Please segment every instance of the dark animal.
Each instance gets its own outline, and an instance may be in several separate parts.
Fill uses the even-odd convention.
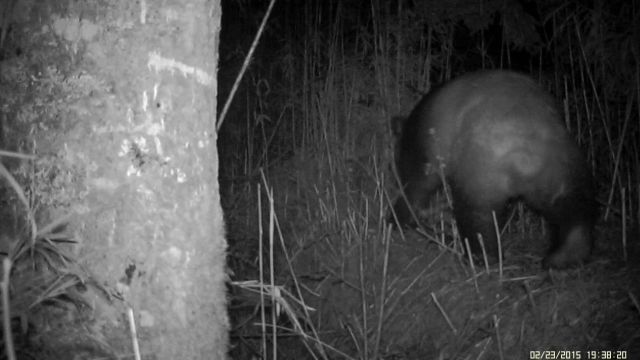
[[[395,202],[394,211],[400,224],[411,224],[413,218],[409,207],[419,209],[425,206],[429,197],[439,186],[443,175],[449,183],[453,197],[454,213],[461,237],[468,239],[473,255],[483,255],[477,234],[481,234],[487,255],[498,258],[498,247],[492,211],[496,213],[499,225],[505,220],[506,206],[510,200],[522,200],[546,219],[550,227],[552,244],[548,255],[543,261],[543,267],[563,268],[580,264],[589,256],[593,241],[593,227],[597,216],[592,177],[587,164],[580,150],[563,126],[561,114],[552,97],[527,76],[507,71],[484,71],[465,75],[447,83],[423,98],[405,121],[397,126],[399,135],[396,153],[396,165],[407,201],[402,196]]]

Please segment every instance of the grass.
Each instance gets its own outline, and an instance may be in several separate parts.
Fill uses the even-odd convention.
[[[598,247],[593,260],[584,267],[566,271],[541,272],[540,262],[546,251],[545,230],[540,218],[520,206],[515,207],[501,237],[506,260],[499,266],[470,266],[462,251],[446,201],[436,201],[422,215],[428,222],[423,230],[406,232],[392,231],[384,219],[392,197],[387,191],[388,172],[381,170],[363,178],[349,170],[339,158],[331,161],[316,156],[314,166],[333,166],[333,171],[319,171],[307,177],[308,161],[284,165],[280,170],[288,176],[275,177],[285,182],[273,185],[263,176],[258,199],[266,198],[268,206],[252,200],[258,207],[256,225],[274,230],[257,232],[257,270],[260,274],[253,286],[279,287],[286,297],[273,295],[274,291],[264,291],[266,296],[247,301],[257,309],[273,309],[286,300],[295,311],[286,311],[277,316],[257,317],[258,312],[241,315],[231,312],[243,326],[234,328],[233,339],[249,342],[252,337],[265,336],[261,344],[253,347],[255,354],[269,353],[269,358],[288,358],[292,356],[312,358],[476,358],[480,357],[509,359],[529,356],[529,351],[545,350],[611,348],[614,343],[637,347],[639,333],[632,331],[638,326],[637,310],[632,310],[636,266],[624,263],[622,243],[604,232],[605,225],[599,226]],[[293,352],[291,333],[296,335],[306,351]],[[254,247],[254,240],[246,239],[231,246]],[[374,155],[370,160],[373,169],[383,169]],[[620,318],[621,322],[609,323],[608,317]],[[282,217],[287,217],[286,225],[281,227]],[[229,222],[231,235],[236,226]],[[628,294],[619,297],[625,287]],[[232,304],[241,297],[232,296]],[[250,273],[236,273],[249,278]]]
[[[271,92],[254,103],[248,94],[243,124],[225,123],[219,138],[243,139],[232,146],[221,146],[223,206],[226,212],[230,247],[229,263],[236,281],[256,281],[255,287],[269,287],[264,296],[248,299],[232,290],[230,314],[234,324],[232,357],[261,356],[265,358],[428,359],[524,359],[546,350],[580,351],[584,359],[588,350],[608,349],[626,351],[629,358],[640,351],[640,318],[638,308],[637,264],[638,243],[631,239],[639,222],[638,127],[633,121],[640,103],[640,70],[628,68],[628,76],[612,88],[618,69],[605,76],[609,62],[592,51],[606,45],[584,26],[588,11],[576,2],[549,11],[544,24],[552,35],[523,70],[532,74],[563,103],[566,125],[588,155],[597,183],[602,216],[598,223],[596,248],[588,265],[564,271],[541,271],[540,264],[548,245],[542,220],[517,204],[501,236],[504,261],[496,266],[472,265],[465,258],[443,193],[432,199],[430,208],[417,216],[424,220],[423,230],[403,232],[389,230],[386,219],[392,201],[399,195],[392,171],[393,147],[389,118],[412,108],[421,93],[467,67],[453,39],[457,26],[444,16],[422,23],[416,9],[388,9],[374,0],[365,17],[346,17],[346,9],[310,3],[304,12],[305,30],[290,35],[301,42],[284,48],[278,63],[292,77],[270,82]],[[499,55],[487,48],[489,30],[472,35],[479,51],[469,50],[487,67],[511,67],[513,47],[503,37]],[[270,317],[257,314],[276,308],[281,298],[270,295],[277,285],[295,310]],[[283,104],[274,123],[270,109],[253,104]],[[615,21],[609,17],[600,24],[605,35]],[[277,218],[278,232],[259,231],[260,226],[267,228]],[[245,310],[234,311],[234,303],[245,303]],[[246,311],[247,307],[265,311]]]

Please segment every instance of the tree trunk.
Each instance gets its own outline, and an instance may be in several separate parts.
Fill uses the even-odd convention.
[[[226,359],[228,336],[225,291],[225,237],[218,183],[218,161],[215,132],[220,1],[195,0],[83,2],[55,0],[44,6],[30,2],[16,2],[11,18],[13,24],[11,36],[17,36],[19,29],[28,35],[21,51],[41,54],[40,62],[32,64],[41,78],[51,82],[48,89],[55,100],[39,98],[48,108],[48,115],[31,119],[30,138],[35,153],[51,155],[49,177],[56,176],[57,186],[41,193],[50,220],[70,212],[76,214],[69,225],[77,242],[72,250],[101,291],[89,291],[85,298],[93,297],[96,324],[113,326],[114,332],[103,330],[98,334],[110,348],[130,357],[133,351],[126,312],[133,311],[140,351],[146,359]],[[100,298],[103,292],[111,295],[108,302]],[[125,342],[117,345],[110,341],[116,337]],[[40,90],[42,80],[33,87]]]

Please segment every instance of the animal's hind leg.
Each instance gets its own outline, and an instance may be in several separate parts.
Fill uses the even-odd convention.
[[[592,228],[596,217],[596,203],[587,196],[573,195],[561,197],[551,204],[539,208],[548,223],[551,231],[551,246],[549,254],[543,261],[543,268],[564,268],[582,263],[590,254],[593,244]]]
[[[490,260],[494,260],[498,259],[498,246],[496,229],[493,217],[495,211],[499,226],[504,218],[504,211],[507,198],[502,196],[491,199],[474,199],[479,194],[465,194],[457,189],[452,189],[454,200],[454,212],[461,239],[464,245],[464,239],[467,237],[472,254],[478,257],[483,257],[482,248],[478,239],[478,234],[482,235],[483,242],[485,251]]]

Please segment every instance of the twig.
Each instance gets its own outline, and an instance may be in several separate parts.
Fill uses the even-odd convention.
[[[3,278],[0,284],[0,288],[2,292],[2,299],[3,321],[4,335],[6,355],[9,360],[16,360],[13,341],[11,330],[10,305],[9,298],[9,286],[11,267],[11,260],[6,256],[3,261]]]
[[[133,347],[134,352],[135,360],[141,360],[141,359],[138,340],[137,338],[137,334],[135,320],[133,310],[132,308],[128,308],[128,312],[127,312],[129,324],[131,339]]]
[[[238,88],[243,76],[247,69],[259,40],[264,30],[264,28],[269,17],[273,7],[275,3],[275,0],[271,0],[268,8],[264,16],[261,24],[257,34],[245,59],[241,70],[236,79],[222,111],[216,127],[216,131],[219,131],[222,125],[234,96]]]

